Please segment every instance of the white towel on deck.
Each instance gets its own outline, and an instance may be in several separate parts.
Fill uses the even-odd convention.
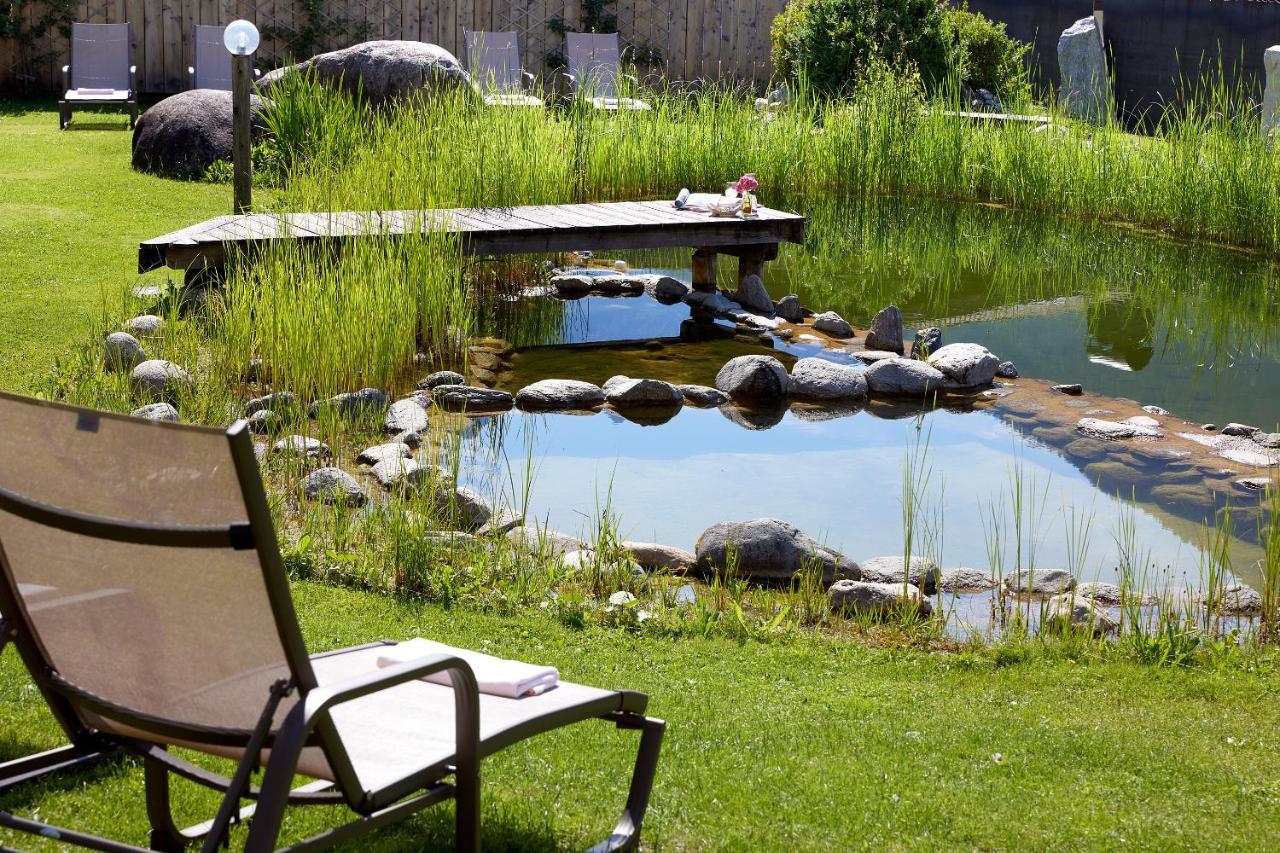
[[[379,667],[386,667],[444,653],[463,659],[473,670],[481,693],[516,699],[543,693],[558,686],[559,674],[557,668],[540,666],[501,658],[470,650],[457,648],[422,638],[415,638],[385,648],[379,655],[377,661]],[[453,683],[447,670],[423,677],[425,681],[449,686]]]

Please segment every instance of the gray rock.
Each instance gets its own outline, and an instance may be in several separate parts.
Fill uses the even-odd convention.
[[[641,567],[650,571],[684,571],[695,565],[697,559],[695,553],[663,544],[625,541],[619,546]]]
[[[106,337],[104,344],[104,365],[107,370],[115,371],[124,370],[131,370],[145,359],[145,353],[138,340],[128,333],[122,332],[113,332]]]
[[[989,571],[972,568],[963,567],[943,571],[938,581],[937,586],[940,591],[949,594],[983,592],[996,587],[996,582]]]
[[[583,545],[577,538],[557,531],[528,525],[513,527],[506,535],[507,539],[516,547],[537,555],[558,556],[581,549]]]
[[[353,417],[375,411],[380,412],[387,408],[388,399],[385,393],[375,388],[364,388],[357,391],[339,394],[325,400],[313,403],[309,410],[310,416],[316,417],[323,408],[330,408],[343,417]]]
[[[1055,596],[1049,601],[1045,611],[1044,622],[1044,630],[1084,630],[1099,636],[1116,632],[1119,627],[1119,622],[1092,598],[1070,593]]]
[[[514,398],[510,393],[501,390],[456,384],[436,386],[433,393],[436,403],[445,409],[452,411],[493,412],[510,410],[514,404]]]
[[[756,520],[719,523],[705,530],[699,538],[695,550],[698,565],[720,574],[729,568],[729,554],[734,553],[734,569],[739,576],[757,580],[788,580],[803,570],[813,567],[821,570],[823,582],[828,584],[837,578],[860,578],[859,566],[843,555],[820,544],[794,526],[772,518],[761,518]]]
[[[1261,121],[1261,133],[1264,138],[1273,138],[1280,127],[1280,46],[1271,46],[1264,51],[1264,73],[1265,79]]]
[[[193,384],[191,376],[180,366],[166,360],[153,359],[139,363],[133,370],[130,377],[130,386],[135,395],[143,398],[172,400],[174,396],[191,388]]]
[[[1270,487],[1271,483],[1270,478],[1264,477],[1246,477],[1235,480],[1235,482],[1247,489],[1254,491],[1265,491]]]
[[[464,376],[454,371],[446,371],[433,372],[418,383],[418,388],[424,390],[432,390],[438,387],[446,385],[465,385],[466,381]]]
[[[718,371],[715,386],[736,401],[761,401],[778,400],[788,395],[789,379],[786,369],[778,359],[765,355],[745,355],[731,359]]]
[[[869,365],[884,360],[902,358],[900,354],[884,350],[859,350],[851,353],[853,357],[865,364]]]
[[[684,395],[679,389],[669,383],[660,380],[623,378],[620,382],[605,383],[604,394],[606,401],[614,407],[621,408],[636,406],[659,407],[677,407],[683,405]]]
[[[864,342],[865,350],[882,350],[892,352],[900,355],[904,354],[903,331],[903,324],[900,310],[895,306],[891,305],[879,311],[873,318],[868,332]]]
[[[412,458],[390,455],[383,458],[371,467],[370,473],[384,488],[413,487],[430,478],[434,470],[422,465]]]
[[[807,314],[801,303],[800,298],[795,294],[789,294],[776,303],[775,310],[777,316],[791,323],[802,323]]]
[[[279,425],[280,417],[273,411],[269,409],[259,409],[246,417],[245,420],[248,427],[253,433],[264,433],[272,431]]]
[[[911,556],[909,574],[904,569],[905,560],[903,556],[882,556],[859,562],[862,580],[872,582],[901,584],[904,580],[921,589],[928,596],[935,593],[942,573],[940,568],[935,562],[919,556]]]
[[[132,164],[135,169],[164,176],[185,178],[202,176],[216,161],[232,159],[232,101],[230,91],[196,89],[179,93],[163,99],[146,110],[138,120],[132,135]],[[262,116],[264,101],[256,95],[251,95],[251,136],[256,140],[264,136],[267,128]]]
[[[1001,378],[1013,379],[1018,378],[1019,374],[1015,364],[1011,361],[1001,361],[997,369],[996,375]]]
[[[812,322],[812,327],[817,331],[822,332],[832,337],[845,339],[853,337],[854,333],[852,326],[837,313],[829,310],[815,316]]]
[[[479,492],[465,485],[454,485],[449,477],[442,477],[435,494],[435,500],[437,511],[453,521],[459,529],[474,531],[478,530],[488,523],[493,514],[487,500]]]
[[[272,452],[279,455],[296,456],[307,458],[321,458],[329,456],[330,452],[329,447],[317,439],[301,435],[292,435],[279,439],[272,447]]]
[[[1078,383],[1066,383],[1064,384],[1058,384],[1051,386],[1051,390],[1070,396],[1079,396],[1083,394],[1083,386]]]
[[[1169,411],[1159,406],[1153,405],[1143,405],[1141,408],[1150,415],[1165,416],[1170,415]]]
[[[604,396],[602,389],[595,385],[577,380],[561,379],[549,379],[535,382],[521,389],[515,396],[515,401],[522,409],[533,410],[579,410],[592,409],[603,404]]]
[[[270,393],[250,400],[245,404],[245,415],[251,415],[263,409],[275,411],[287,409],[295,405],[296,400],[293,393],[286,391]]]
[[[133,417],[157,421],[179,422],[179,414],[175,407],[168,403],[162,402],[148,405],[135,409],[129,414]]]
[[[493,512],[490,517],[477,531],[477,535],[495,537],[505,535],[517,527],[524,524],[524,516],[504,507]]]
[[[361,506],[367,501],[367,497],[357,481],[350,475],[336,467],[324,467],[310,473],[303,479],[303,493],[307,498],[335,505],[354,506]]]
[[[937,327],[930,327],[916,331],[913,341],[911,353],[913,358],[927,360],[942,348],[942,330]]]
[[[690,289],[687,285],[670,276],[657,274],[638,276],[644,283],[644,290],[657,300],[666,304],[672,304],[680,301],[689,293]]]
[[[1261,594],[1256,590],[1244,584],[1236,583],[1224,587],[1219,598],[1219,609],[1224,615],[1250,617],[1261,613],[1263,604]]]
[[[1078,585],[1075,589],[1075,595],[1108,606],[1118,606],[1122,604],[1123,597],[1121,588],[1115,584],[1098,581],[1090,581]]]
[[[923,619],[933,613],[932,604],[924,598],[918,588],[910,585],[862,581],[845,579],[836,581],[828,590],[828,599],[831,612],[842,615],[869,617],[875,619],[889,618],[910,613]]]
[[[357,462],[367,465],[373,465],[389,459],[396,460],[410,457],[412,451],[408,444],[398,441],[394,441],[365,448],[357,457]]]
[[[734,299],[743,306],[752,311],[770,316],[774,316],[774,303],[765,286],[762,277],[756,274],[744,276],[739,283]]]
[[[1077,422],[1076,431],[1093,438],[1111,441],[1118,441],[1137,437],[1148,438],[1157,438],[1162,435],[1158,430],[1145,426],[1124,422],[1118,422],[1095,418],[1082,418]]]
[[[799,359],[794,365],[791,372],[789,390],[793,397],[812,400],[858,399],[867,397],[868,384],[862,369],[820,358],[810,357]]]
[[[402,443],[407,445],[411,448],[417,448],[421,446],[423,442],[423,437],[421,432],[407,430],[396,434],[389,439],[393,443]]]
[[[686,384],[676,386],[681,392],[686,403],[692,406],[702,408],[712,408],[725,404],[729,399],[728,395],[718,389],[706,386]]]
[[[1061,34],[1057,47],[1058,66],[1060,75],[1059,102],[1068,114],[1084,120],[1100,124],[1105,123],[1111,111],[1112,99],[1110,75],[1100,29],[1095,18],[1090,16],[1078,20]]]
[[[1023,570],[1004,577],[1003,582],[1005,589],[1012,593],[1028,593],[1050,595],[1056,595],[1073,590],[1076,584],[1076,579],[1069,571],[1057,569],[1037,569],[1033,570]]]
[[[952,382],[962,387],[970,388],[988,385],[993,381],[1000,363],[998,359],[984,347],[971,343],[953,343],[932,352],[927,361],[929,365],[937,369]]]
[[[409,397],[392,403],[384,418],[384,429],[387,433],[394,434],[406,431],[423,433],[428,427],[427,407],[423,405],[423,398]]]
[[[608,295],[641,294],[646,289],[644,280],[636,277],[617,275],[561,274],[552,277],[549,282],[561,296],[579,296],[592,292],[596,292]]]
[[[286,76],[299,72],[308,72],[319,82],[338,85],[349,94],[360,94],[372,107],[415,96],[431,96],[437,93],[453,91],[472,93],[475,100],[480,99],[468,75],[454,56],[441,46],[415,41],[377,40],[318,55],[294,66],[287,66],[263,75],[258,85],[259,90],[268,92]]]
[[[140,337],[158,336],[163,330],[165,322],[162,317],[152,314],[138,315],[126,322],[124,327],[127,332]]]
[[[1253,441],[1265,448],[1272,449],[1280,449],[1280,432],[1271,433],[1257,432],[1252,437]]]
[[[941,390],[945,382],[945,377],[940,371],[921,361],[899,358],[876,361],[867,368],[864,375],[871,393],[881,395],[922,397],[931,392]]]
[[[1222,435],[1245,437],[1250,438],[1261,431],[1258,427],[1232,422],[1231,422],[1222,427],[1220,431]]]

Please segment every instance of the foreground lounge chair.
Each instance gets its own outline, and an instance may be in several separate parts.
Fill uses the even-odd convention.
[[[517,33],[513,31],[495,32],[468,31],[466,35],[467,43],[468,71],[483,94],[486,104],[493,106],[544,106],[542,99],[528,94],[526,89],[533,83],[534,77],[523,69],[520,60]]]
[[[195,25],[193,28],[194,66],[188,66],[189,89],[208,89],[230,91],[232,87],[232,57],[225,47],[223,41],[225,26],[217,25]],[[255,78],[261,75],[257,68],[253,72]]]
[[[581,97],[594,108],[608,111],[627,110],[645,111],[650,109],[650,105],[642,100],[619,97],[618,82],[621,75],[618,33],[597,34],[587,33],[566,33],[566,45],[569,63],[569,78],[575,97]]]
[[[129,112],[131,129],[136,123],[138,114],[136,84],[136,67],[131,62],[132,29],[130,23],[108,24],[73,23],[71,38],[71,64],[62,68],[64,95],[59,102],[60,129],[69,127],[74,107],[88,105],[106,105],[125,106]]]
[[[214,851],[234,819],[254,809],[245,849],[262,852],[274,848],[287,805],[346,805],[357,819],[301,843],[315,850],[384,826],[451,797],[456,801],[457,848],[477,850],[480,833],[480,760],[524,738],[588,718],[600,718],[642,733],[623,819],[598,851],[626,850],[637,844],[665,724],[644,716],[645,696],[561,682],[555,689],[517,700],[479,693],[471,666],[455,655],[438,654],[378,668],[380,643],[309,656],[297,622],[250,436],[244,421],[224,430],[159,423],[0,394],[0,614],[0,637],[15,646],[71,745],[0,765],[1,790],[120,751],[143,757],[152,849],[175,850],[203,838],[203,850]],[[169,805],[170,774],[225,792],[213,820],[187,830],[177,829]],[[106,851],[141,849],[0,811],[0,825]],[[238,761],[232,778],[224,778],[167,752],[172,745]],[[448,672],[452,686],[425,682],[423,676]],[[290,791],[295,772],[319,781]],[[250,782],[257,765],[266,766],[260,787]],[[241,811],[243,797],[257,802]]]

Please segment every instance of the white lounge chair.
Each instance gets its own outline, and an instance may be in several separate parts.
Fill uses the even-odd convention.
[[[534,80],[534,76],[523,69],[520,58],[517,33],[513,31],[493,32],[470,31],[466,33],[467,43],[468,70],[473,80],[480,89],[487,104],[491,106],[544,106],[542,99],[529,94],[527,90]]]
[[[124,106],[129,112],[131,129],[136,123],[138,113],[136,83],[136,66],[131,63],[132,45],[132,29],[130,23],[108,24],[78,23],[72,23],[71,46],[71,64],[62,67],[64,95],[59,102],[60,129],[69,127],[74,107],[89,105],[107,105]]]
[[[609,111],[628,110],[641,111],[650,110],[650,105],[642,100],[619,96],[618,83],[621,76],[619,42],[617,33],[596,34],[592,33],[566,33],[566,46],[569,63],[568,77],[575,96],[583,99],[594,108]]]

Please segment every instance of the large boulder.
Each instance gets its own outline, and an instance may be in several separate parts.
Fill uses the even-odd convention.
[[[524,410],[585,410],[597,407],[604,403],[604,394],[601,388],[593,384],[577,380],[561,379],[548,379],[535,382],[519,390],[515,396],[515,402]]]
[[[621,377],[606,383],[604,389],[605,399],[614,408],[639,407],[654,407],[671,408],[683,405],[684,395],[680,389],[662,380]]]
[[[790,379],[790,391],[793,397],[812,400],[828,400],[866,398],[867,394],[867,382],[862,369],[816,357],[801,358],[793,366]]]
[[[903,329],[903,323],[900,310],[895,306],[891,305],[879,311],[873,318],[864,342],[865,349],[888,351],[900,355],[904,354]]]
[[[911,359],[892,358],[878,361],[869,366],[864,374],[871,393],[889,396],[903,396],[922,397],[930,392],[941,389],[946,384],[946,378],[940,371],[924,362]]]
[[[716,377],[716,387],[735,401],[756,402],[782,399],[788,394],[789,378],[786,368],[777,358],[765,355],[744,355],[731,359],[723,365]]]
[[[734,296],[735,300],[749,310],[769,316],[774,316],[774,303],[765,286],[762,277],[756,274],[752,274],[743,277]]]
[[[794,526],[772,518],[761,518],[756,520],[719,523],[705,530],[699,538],[695,548],[698,564],[719,574],[729,568],[731,553],[735,572],[740,576],[758,580],[788,580],[804,569],[817,566],[821,571],[824,584],[839,578],[859,579],[860,570],[857,564],[843,555],[822,545]]]
[[[952,343],[929,353],[927,363],[941,372],[948,379],[955,384],[964,387],[978,387],[988,385],[993,381],[1000,364],[999,359],[983,346],[972,343]]]
[[[359,91],[367,103],[374,106],[415,95],[429,96],[444,92],[462,91],[479,98],[471,79],[455,56],[440,46],[417,41],[375,40],[315,56],[301,63],[272,71],[262,77],[257,87],[267,93],[285,77],[295,72],[310,72],[316,80],[336,84],[352,95]]]
[[[917,587],[900,583],[867,582],[845,579],[835,582],[828,591],[828,598],[831,611],[841,615],[881,619],[910,613],[915,616],[926,617],[933,613],[932,604],[924,598]]]
[[[232,105],[230,91],[198,89],[180,93],[164,99],[145,111],[134,128],[132,142],[132,164],[135,169],[169,177],[201,177],[214,162],[232,159]],[[252,134],[256,140],[267,130],[261,114],[267,103],[257,96],[251,96]]]
[[[1059,102],[1066,112],[1074,117],[1097,123],[1104,123],[1110,113],[1112,101],[1111,83],[1101,31],[1094,15],[1078,20],[1061,34],[1057,46],[1057,52],[1060,75]]]
[[[1073,590],[1076,585],[1076,579],[1069,571],[1058,569],[1034,569],[1032,570],[1022,570],[1004,577],[1003,582],[1005,589],[1012,593],[1028,594],[1059,595]]]
[[[1051,598],[1044,614],[1044,628],[1049,631],[1083,630],[1098,636],[1116,632],[1120,623],[1095,599],[1069,592]]]

